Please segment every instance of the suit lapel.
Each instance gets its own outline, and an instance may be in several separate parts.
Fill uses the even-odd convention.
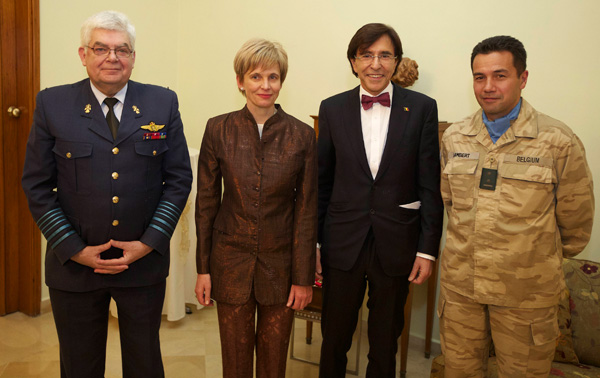
[[[361,104],[359,95],[360,91],[360,85],[353,90],[347,93],[349,94],[344,106],[343,117],[343,125],[345,125],[345,130],[351,143],[350,143],[359,161],[360,165],[368,176],[372,177],[368,161],[364,144],[364,139],[362,131],[361,118],[361,112],[360,110]]]
[[[128,87],[119,126],[119,129],[115,143],[117,144],[128,138],[132,134],[139,130],[141,125],[137,119],[143,117],[143,110],[140,106],[139,101],[139,97],[137,92],[138,88],[138,83],[131,81],[129,81]]]
[[[402,88],[395,84],[393,84],[393,92],[391,110],[387,138],[379,168],[377,173],[376,180],[383,175],[385,171],[393,160],[393,157],[400,146],[400,142],[408,126],[411,105]]]
[[[81,86],[81,93],[79,97],[79,102],[78,109],[80,109],[80,116],[87,120],[88,128],[99,136],[112,142],[113,138],[100,105],[97,99],[91,89],[91,85],[89,79],[87,79],[86,83]]]

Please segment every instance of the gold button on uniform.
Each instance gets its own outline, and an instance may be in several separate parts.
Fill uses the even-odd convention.
[[[118,179],[119,175],[117,172],[113,172],[112,175],[111,175],[114,180]]]
[[[157,151],[155,150],[153,150],[153,156],[156,156],[157,155]]]
[[[112,149],[112,153],[115,155],[117,155],[119,152],[119,148],[116,147]]]
[[[70,159],[72,156],[73,155],[69,152],[67,152],[66,155],[66,157]]]
[[[114,196],[112,199],[112,202],[115,203],[115,204],[119,202],[119,198],[118,196]]]
[[[112,225],[113,226],[117,226],[119,225],[119,221],[117,220],[113,220]]]

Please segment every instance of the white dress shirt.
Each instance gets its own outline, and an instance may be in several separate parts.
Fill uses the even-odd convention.
[[[116,117],[120,122],[128,86],[128,82],[123,88],[112,97],[117,98],[118,102],[113,106],[113,110]],[[94,86],[92,82],[90,81],[91,88],[100,105],[105,117],[108,113],[109,107],[108,105],[104,103],[104,100],[109,97],[104,94]]]
[[[364,144],[368,162],[373,178],[376,177],[387,138],[391,111],[391,107],[384,106],[379,103],[374,103],[370,110],[365,110],[361,105],[361,122]],[[390,97],[391,103],[393,92],[393,87],[391,83],[378,95],[388,92]],[[358,94],[362,100],[362,95],[373,96],[361,86]]]
[[[366,110],[361,106],[361,124],[364,144],[368,162],[373,178],[376,177],[386,143],[388,133],[391,111],[391,107],[384,106],[379,103],[374,103],[370,109]],[[391,81],[386,88],[375,96],[388,92],[390,97],[390,104],[392,103],[393,89]],[[417,256],[434,261],[435,257],[417,251]],[[420,208],[420,201],[411,204],[403,205],[404,207],[416,209]],[[362,95],[373,96],[361,86],[358,94],[362,100]]]

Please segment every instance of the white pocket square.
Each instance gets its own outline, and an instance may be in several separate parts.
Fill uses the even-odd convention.
[[[421,206],[421,201],[416,201],[411,203],[400,205],[398,206],[400,207],[408,209],[413,209],[418,210]]]

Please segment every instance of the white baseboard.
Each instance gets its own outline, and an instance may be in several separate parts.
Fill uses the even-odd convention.
[[[43,314],[51,312],[51,306],[50,299],[48,298],[46,299],[42,299],[40,309],[40,314]]]

